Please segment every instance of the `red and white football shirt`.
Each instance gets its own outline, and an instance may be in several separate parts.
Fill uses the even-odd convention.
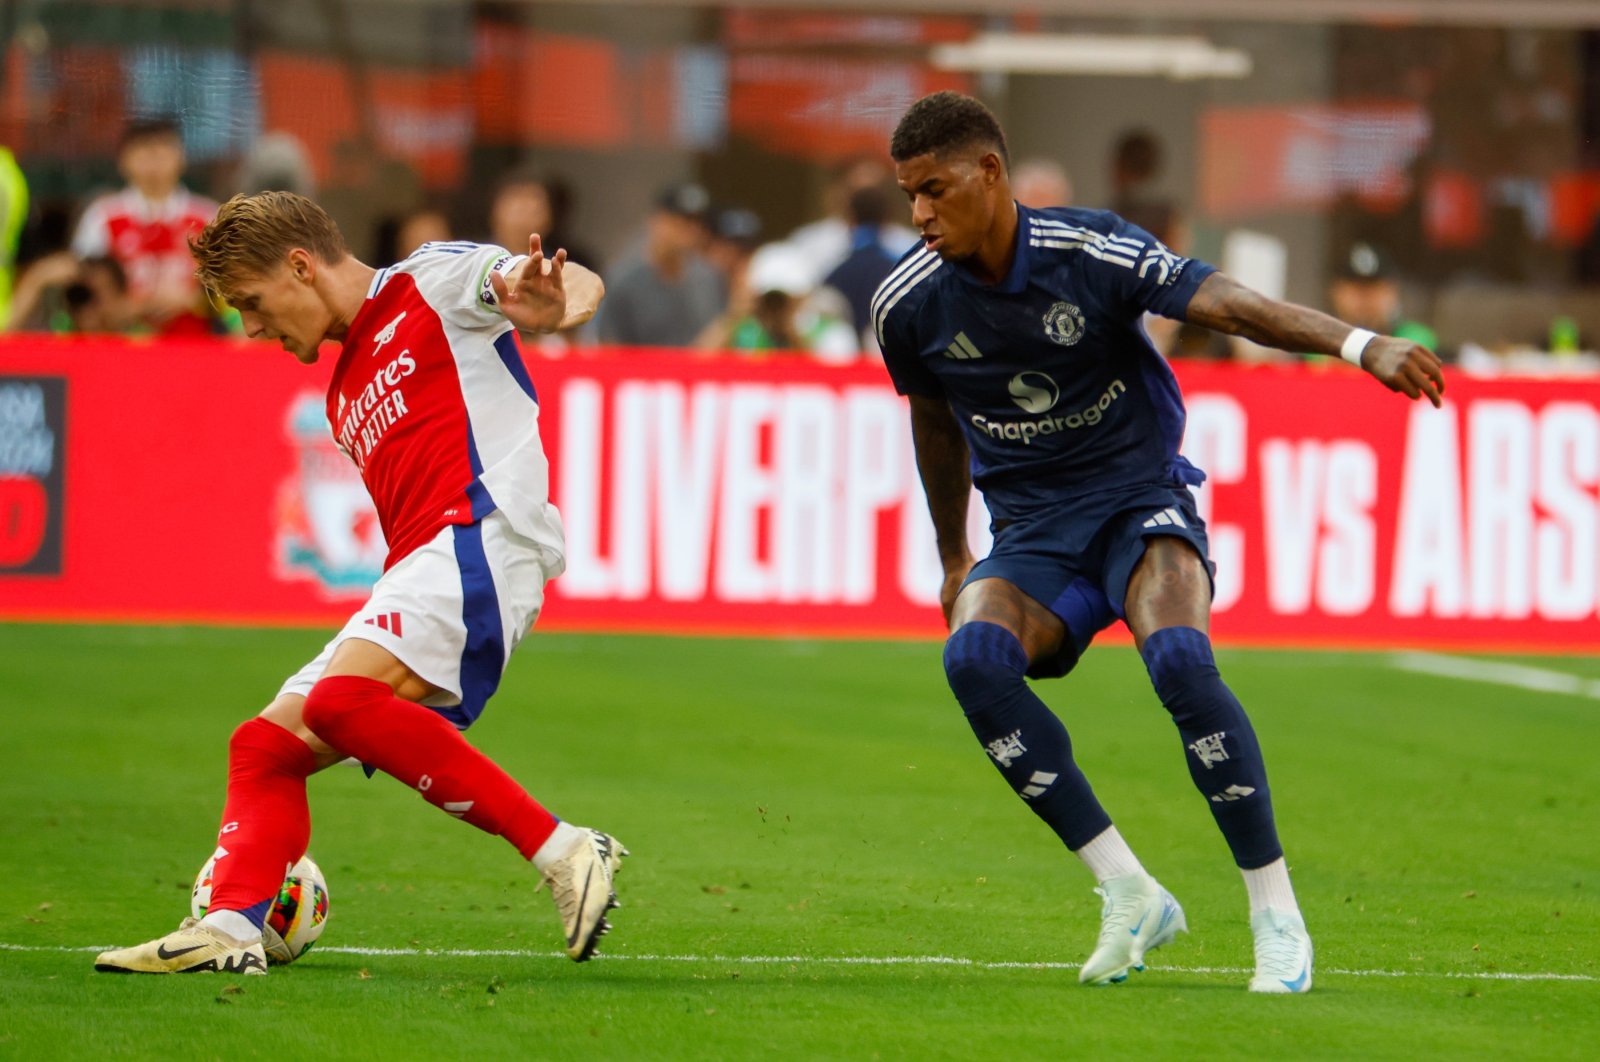
[[[218,204],[180,187],[162,201],[151,201],[131,187],[96,199],[87,207],[74,236],[71,251],[80,258],[111,256],[121,265],[127,276],[130,294],[137,300],[162,287],[187,291],[192,295],[195,309],[192,313],[181,314],[163,326],[164,333],[209,331],[201,289],[194,275],[195,265],[188,246],[189,237],[196,235],[215,217]]]
[[[515,328],[500,313],[489,277],[492,270],[506,275],[521,259],[501,248],[461,242],[428,244],[397,265],[378,272],[346,336],[328,391],[327,412],[337,444],[356,464],[374,502],[389,550],[385,570],[450,526],[470,524],[499,509],[516,531],[551,553],[553,562],[564,563],[564,540],[558,513],[548,500],[548,465],[538,434],[538,399],[523,362]]]

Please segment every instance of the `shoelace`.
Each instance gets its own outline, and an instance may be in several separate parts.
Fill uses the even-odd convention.
[[[554,865],[548,873],[542,875],[535,887],[536,893],[548,886],[560,912],[565,917],[575,911],[577,904],[577,894],[572,886],[571,859],[565,859]]]
[[[580,858],[592,853],[592,846],[580,845],[572,854],[554,864],[549,872],[543,875],[535,888],[536,892],[548,885],[564,922],[569,925],[579,916],[579,896],[574,884],[576,865]]]
[[[1281,972],[1293,976],[1299,973],[1298,962],[1300,954],[1299,943],[1289,926],[1281,926],[1262,936],[1258,936],[1255,942],[1255,950],[1258,970],[1264,970],[1275,975]]]
[[[1135,914],[1145,898],[1138,895],[1129,895],[1113,900],[1105,890],[1097,887],[1094,891],[1104,899],[1102,914],[1101,942],[1121,939],[1118,935],[1128,930]]]

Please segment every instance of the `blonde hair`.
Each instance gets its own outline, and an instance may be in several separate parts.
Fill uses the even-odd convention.
[[[230,286],[247,277],[266,276],[283,263],[290,252],[300,247],[329,264],[340,262],[351,253],[332,218],[312,200],[292,192],[272,191],[234,196],[221,206],[212,222],[188,242],[197,266],[195,275],[211,297],[226,300]]]

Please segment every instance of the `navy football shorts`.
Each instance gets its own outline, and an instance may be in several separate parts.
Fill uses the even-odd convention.
[[[1159,536],[1180,538],[1190,543],[1212,572],[1205,526],[1198,514],[1191,491],[1179,483],[1150,483],[1096,492],[1076,498],[1044,513],[1013,521],[997,521],[991,554],[974,566],[963,585],[989,577],[1009,581],[1060,618],[1068,630],[1057,656],[1037,662],[1029,671],[1031,678],[1058,677],[1070,671],[1096,634],[1122,616],[1130,574],[1145,552],[1146,539]]]

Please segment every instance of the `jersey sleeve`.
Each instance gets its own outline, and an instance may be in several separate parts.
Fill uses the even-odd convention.
[[[106,256],[110,250],[109,236],[106,219],[106,200],[102,198],[94,201],[86,208],[74,233],[71,243],[71,251],[78,259]]]
[[[1109,290],[1112,295],[1137,312],[1148,312],[1184,321],[1189,302],[1204,279],[1216,271],[1215,267],[1205,262],[1175,254],[1146,230],[1109,212],[1102,212],[1103,230],[1095,248],[1090,250],[1085,269],[1092,282]]]
[[[516,255],[499,246],[462,242],[425,244],[397,267],[413,274],[425,296],[443,317],[463,328],[501,328],[506,323],[490,278],[494,272],[506,278],[526,256]]]
[[[943,385],[921,360],[914,339],[909,333],[909,315],[895,312],[887,313],[878,329],[878,339],[883,360],[897,392],[902,395],[941,398],[945,396]]]

